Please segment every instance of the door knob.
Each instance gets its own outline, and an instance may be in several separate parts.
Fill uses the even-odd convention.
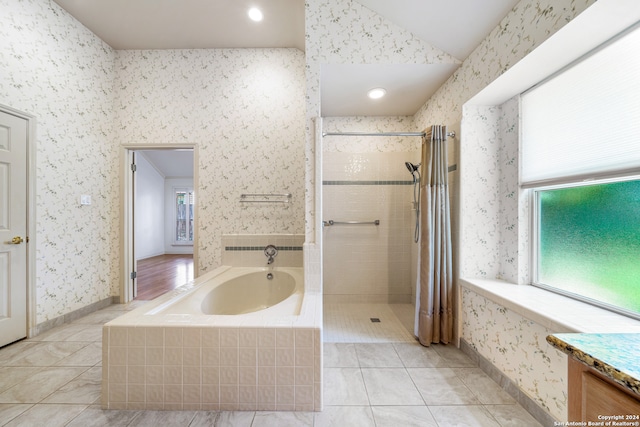
[[[15,237],[14,236],[11,242],[13,244],[19,244],[23,242],[25,240],[22,237],[18,236]]]

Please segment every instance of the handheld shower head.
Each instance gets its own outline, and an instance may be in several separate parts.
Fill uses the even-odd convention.
[[[415,165],[409,162],[405,162],[405,165],[409,171],[413,176],[414,172],[418,170],[420,166],[420,164]]]
[[[405,162],[405,165],[411,174],[413,179],[413,209],[416,213],[416,221],[414,235],[414,242],[418,243],[419,239],[419,233],[420,225],[419,221],[420,215],[420,193],[419,182],[421,178],[419,169],[421,165],[419,162],[417,165],[409,162]]]

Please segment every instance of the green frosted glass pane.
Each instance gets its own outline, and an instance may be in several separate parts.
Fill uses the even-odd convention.
[[[622,308],[640,314],[640,180],[543,191],[539,192],[540,208],[540,240],[538,281],[543,284]]]

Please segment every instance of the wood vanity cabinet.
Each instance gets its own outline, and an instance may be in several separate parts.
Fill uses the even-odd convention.
[[[600,416],[627,416],[640,415],[640,396],[637,395],[621,386],[594,369],[582,363],[569,356],[568,361],[568,421],[600,422],[604,420]],[[640,421],[636,419],[623,419],[618,421]]]

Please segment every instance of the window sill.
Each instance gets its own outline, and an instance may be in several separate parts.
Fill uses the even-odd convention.
[[[640,332],[640,321],[579,301],[539,288],[528,285],[519,285],[496,279],[479,279],[461,278],[458,283],[464,288],[468,289],[529,319],[541,325],[554,332],[609,333]]]
[[[192,242],[186,243],[178,243],[174,242],[173,244],[172,242],[172,246],[193,246],[193,243]]]

